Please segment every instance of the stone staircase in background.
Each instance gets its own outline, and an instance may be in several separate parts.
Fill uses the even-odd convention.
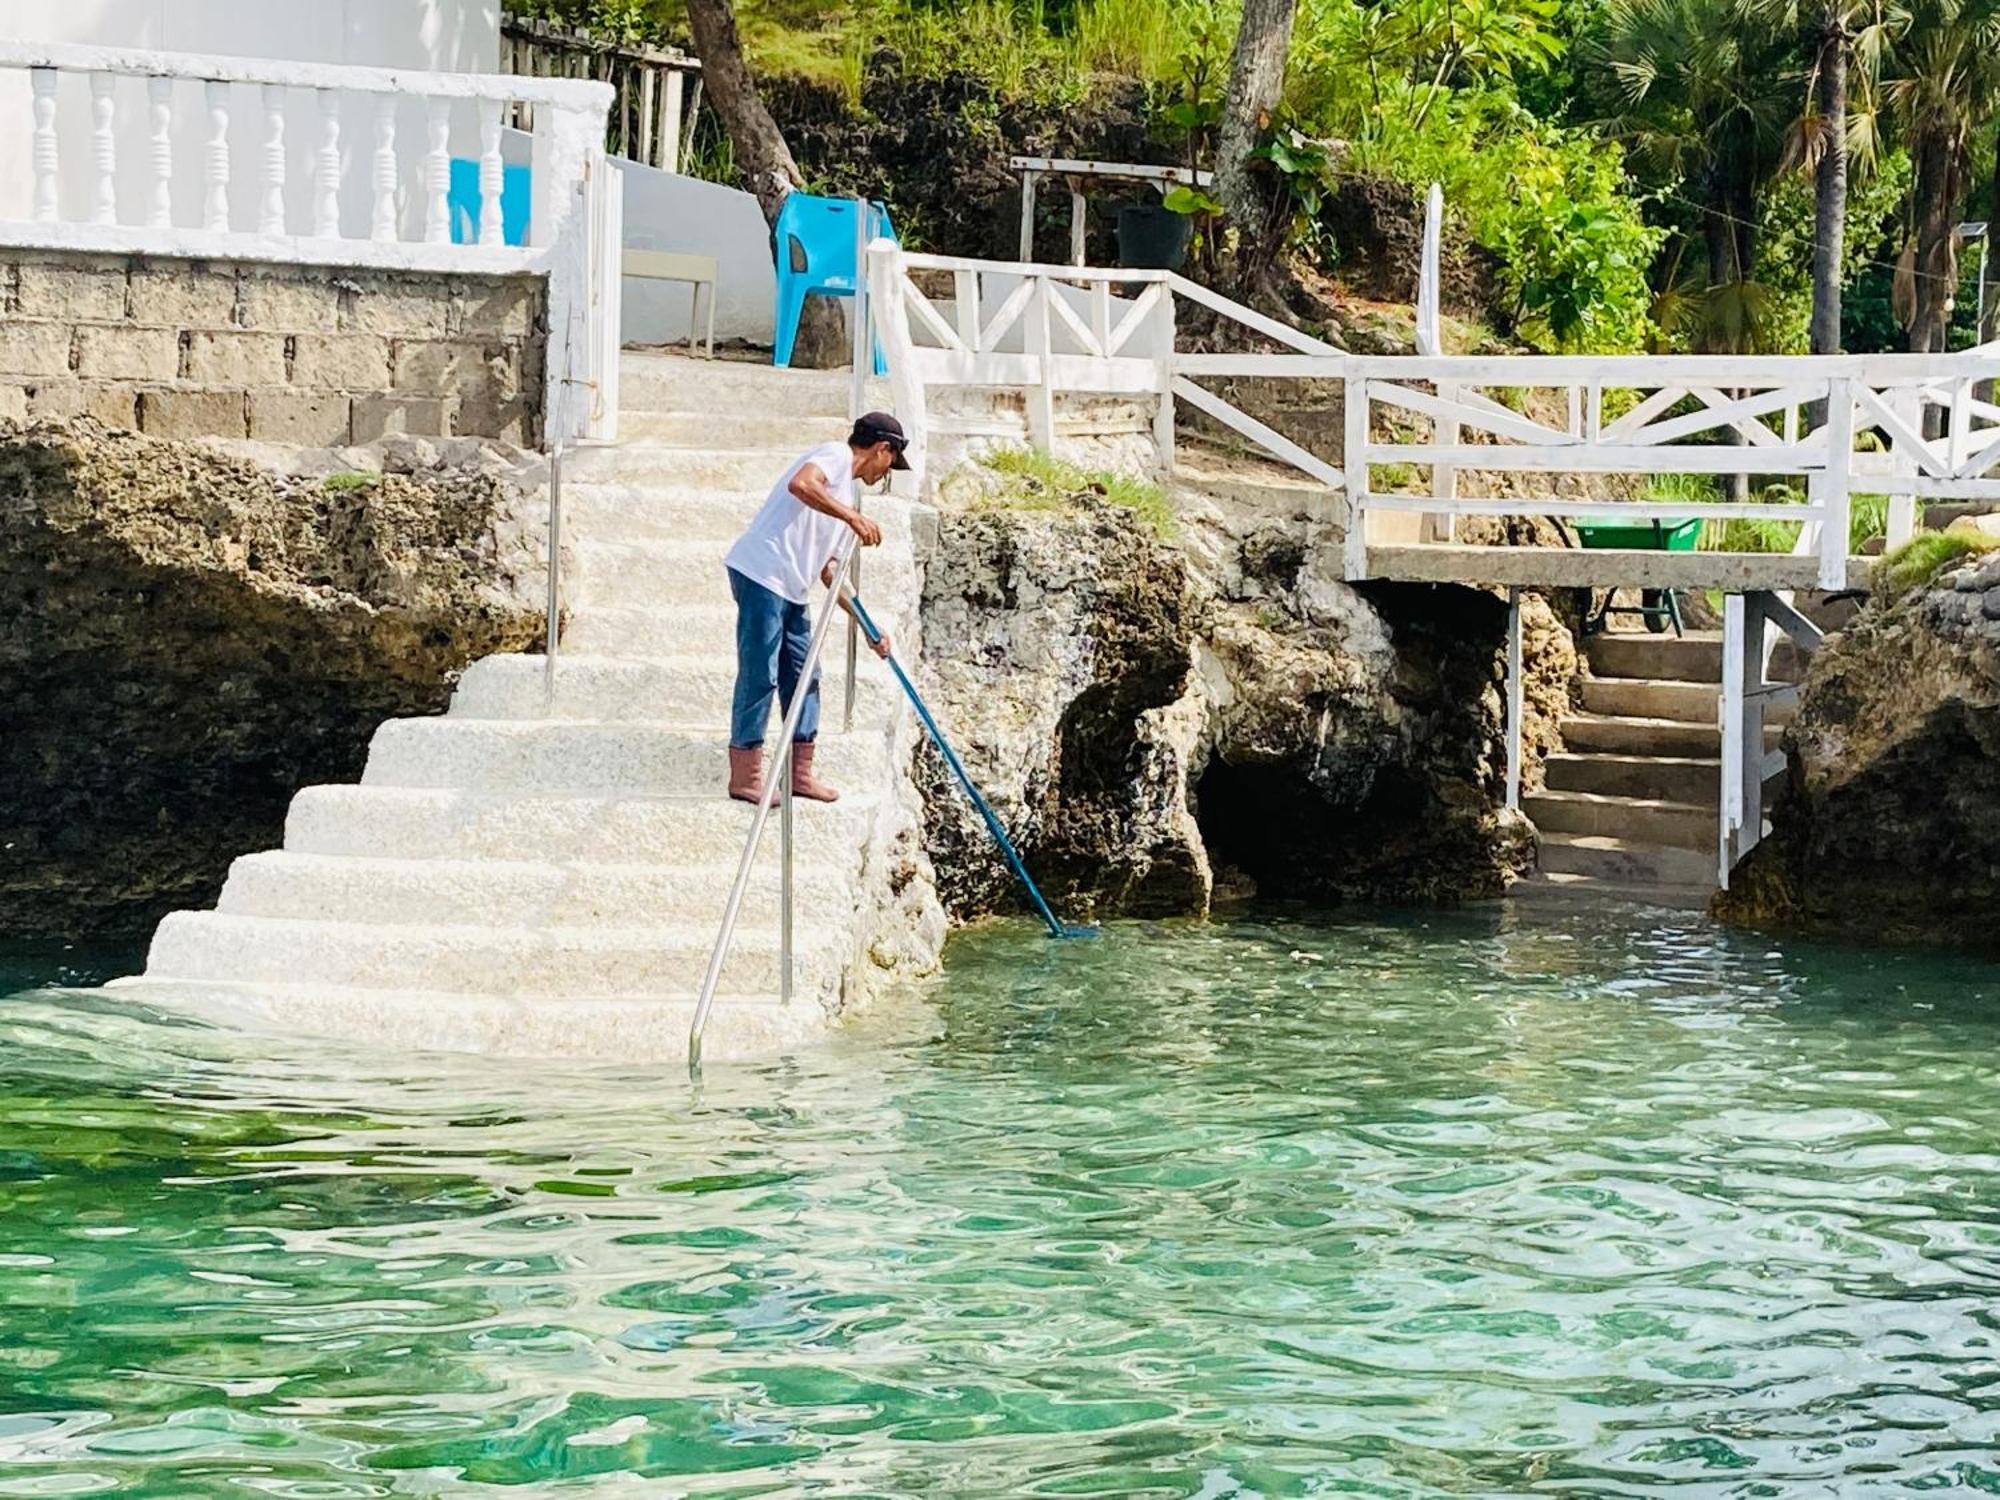
[[[1593,676],[1585,685],[1582,710],[1566,716],[1560,727],[1565,749],[1547,760],[1544,789],[1523,796],[1523,808],[1541,834],[1540,874],[1517,890],[1583,890],[1641,896],[1671,904],[1703,906],[1717,886],[1720,788],[1719,692],[1723,670],[1720,634],[1659,635],[1609,632],[1590,637],[1584,645]],[[1773,675],[1784,676],[1791,664],[1790,646],[1781,646],[1773,661]],[[1788,711],[1773,709],[1767,734],[1774,747]]]
[[[376,731],[360,783],[304,788],[289,809],[283,847],[236,860],[215,910],[173,913],[157,929],[143,978],[122,983],[234,1019],[368,1039],[381,1045],[639,1061],[683,1057],[692,1008],[752,814],[724,794],[734,615],[721,558],[785,465],[808,446],[846,433],[846,375],[628,353],[622,370],[621,443],[574,452],[565,468],[564,529],[574,563],[554,697],[545,703],[541,655],[500,655],[472,664],[443,716],[387,721]],[[844,648],[838,632],[826,656],[821,771],[846,794],[834,806],[798,803],[797,996],[778,1004],[777,822],[769,829],[705,1045],[710,1058],[767,1051],[826,1025],[858,940],[867,862],[898,815],[898,706],[887,671],[864,654],[853,732],[840,733]],[[866,595],[886,623],[916,620],[909,501],[870,496],[886,544],[867,556]]]

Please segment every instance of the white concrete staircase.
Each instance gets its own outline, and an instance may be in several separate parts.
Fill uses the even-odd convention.
[[[1716,887],[1720,786],[1719,698],[1723,647],[1717,634],[1690,633],[1686,638],[1636,633],[1601,633],[1584,642],[1593,677],[1585,686],[1582,711],[1567,715],[1560,726],[1565,750],[1548,758],[1544,788],[1522,800],[1541,837],[1539,879],[1516,888],[1527,894],[1539,887],[1638,895],[1680,905],[1703,906]],[[1772,670],[1781,673],[1790,667],[1790,648],[1781,648]],[[1780,731],[1775,723],[1767,732],[1774,746]]]
[[[157,929],[144,976],[122,984],[232,1018],[413,1048],[465,1048],[512,1055],[677,1060],[752,812],[724,795],[734,616],[721,557],[784,466],[810,444],[845,435],[846,375],[628,353],[622,372],[621,444],[574,453],[565,471],[564,525],[575,563],[554,698],[545,701],[542,656],[506,655],[478,661],[466,673],[445,716],[382,723],[359,784],[306,787],[292,802],[283,847],[237,860],[215,910],[173,913]],[[771,824],[704,1047],[711,1059],[778,1049],[826,1026],[867,932],[889,842],[913,817],[906,722],[887,671],[864,653],[853,732],[841,733],[844,643],[837,632],[827,658],[820,768],[845,794],[837,805],[798,804],[797,992],[790,1007],[778,1004],[777,822]],[[917,619],[908,501],[870,496],[886,544],[866,557],[866,597],[885,624]]]

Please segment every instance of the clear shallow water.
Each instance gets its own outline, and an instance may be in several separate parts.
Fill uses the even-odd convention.
[[[945,981],[791,1064],[684,1078],[400,1060],[320,1042],[246,1041],[95,999],[28,991],[0,1003],[0,1493],[336,1496],[556,1492],[897,1495],[1836,1495],[2000,1489],[2000,974],[1970,961],[1770,946],[1674,913],[1489,911],[1443,917],[1113,926],[1100,942],[1053,946],[1023,926],[958,939]],[[89,956],[0,952],[17,986]]]

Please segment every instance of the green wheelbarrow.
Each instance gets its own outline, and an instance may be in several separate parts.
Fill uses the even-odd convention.
[[[1606,516],[1581,519],[1571,523],[1583,549],[1695,551],[1702,523],[1700,519],[1633,521]],[[1684,634],[1682,618],[1675,589],[1642,589],[1640,606],[1613,606],[1616,590],[1607,590],[1604,604],[1585,619],[1583,629],[1585,636],[1604,631],[1612,614],[1637,615],[1645,620],[1648,631],[1662,633],[1670,624],[1677,638]]]

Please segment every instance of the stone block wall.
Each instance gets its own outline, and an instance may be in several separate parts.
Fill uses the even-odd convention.
[[[539,276],[436,273],[0,250],[0,419],[89,414],[110,425],[168,438],[219,436],[310,446],[357,444],[392,434],[488,437],[531,447],[540,441],[547,332],[545,283]]]

